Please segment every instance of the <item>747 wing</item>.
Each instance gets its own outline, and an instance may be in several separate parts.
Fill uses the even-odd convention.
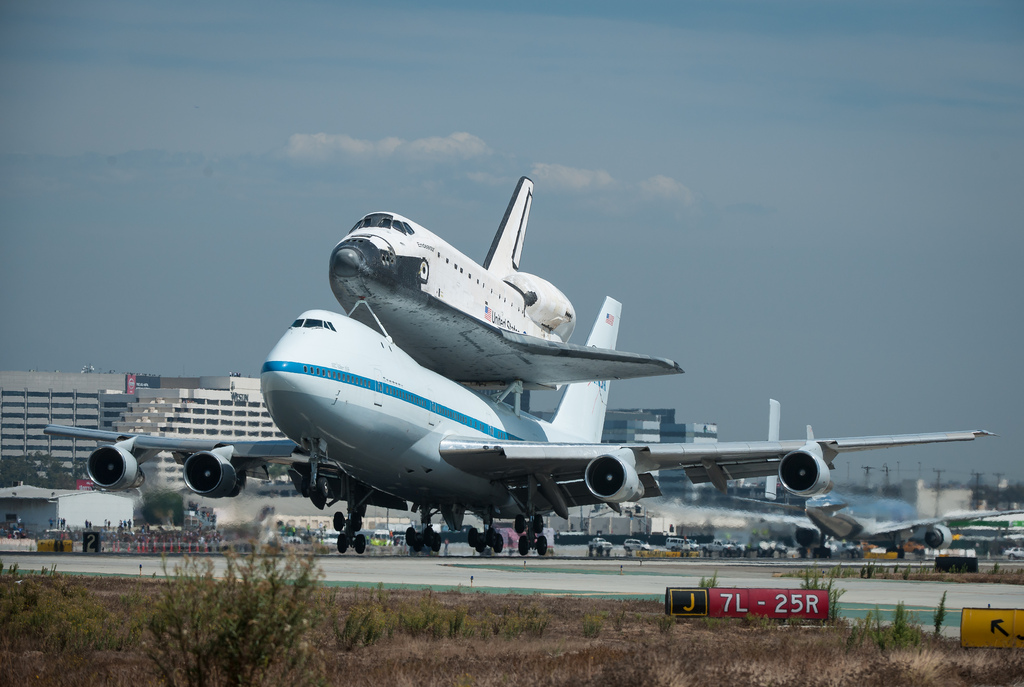
[[[507,484],[513,490],[526,484],[529,498],[541,497],[563,518],[570,506],[601,502],[612,505],[658,494],[656,482],[650,472],[682,468],[693,483],[710,482],[724,494],[728,480],[776,475],[788,490],[799,495],[810,496],[826,493],[831,487],[830,471],[834,468],[834,459],[839,453],[923,444],[972,440],[992,433],[981,430],[951,432],[826,439],[744,442],[724,442],[704,444],[577,444],[484,440],[451,436],[441,441],[439,451],[445,461],[461,470]]]

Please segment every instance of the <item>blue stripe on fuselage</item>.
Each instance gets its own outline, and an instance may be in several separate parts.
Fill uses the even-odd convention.
[[[285,372],[334,380],[339,383],[369,389],[415,406],[498,439],[507,440],[521,440],[502,429],[468,416],[448,407],[390,384],[340,370],[288,361],[266,361],[263,366],[261,372]]]

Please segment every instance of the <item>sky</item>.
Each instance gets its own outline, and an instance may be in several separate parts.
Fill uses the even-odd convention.
[[[818,438],[985,428],[1000,435],[971,443],[862,453],[839,459],[837,478],[863,481],[863,466],[889,467],[891,477],[967,482],[1023,479],[1024,351],[1024,5],[1014,2],[783,2],[517,3],[508,7],[469,2],[136,3],[4,2],[0,12],[0,370],[120,371],[171,375],[257,374],[267,353],[296,315],[309,308],[339,309],[327,282],[329,251],[361,215],[387,209],[411,218],[482,261],[520,175],[535,180],[535,195],[521,268],[555,283],[574,303],[580,322],[573,341],[581,343],[606,294],[624,303],[619,348],[676,359],[685,375],[612,384],[611,407],[675,407],[680,422],[718,422],[721,440],[766,439],[769,397],[782,402],[782,438],[802,438],[809,423]],[[533,394],[534,407],[554,406],[554,394]]]

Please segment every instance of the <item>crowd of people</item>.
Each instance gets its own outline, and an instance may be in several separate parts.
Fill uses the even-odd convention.
[[[16,521],[6,522],[0,525],[0,538],[11,539],[22,539],[26,538],[26,533],[22,520],[19,516]]]

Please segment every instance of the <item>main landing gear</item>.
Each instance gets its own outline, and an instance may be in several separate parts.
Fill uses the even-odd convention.
[[[527,556],[531,548],[536,550],[539,556],[545,556],[548,549],[548,543],[546,537],[542,534],[544,527],[542,515],[536,514],[531,518],[527,519],[523,514],[518,514],[514,522],[514,529],[519,536],[517,544],[518,552],[521,556]]]
[[[483,553],[487,548],[491,548],[492,552],[496,554],[501,552],[504,547],[504,539],[493,527],[489,522],[486,528],[483,532],[471,527],[468,533],[468,544],[479,553]]]
[[[351,545],[357,554],[364,554],[366,547],[366,536],[358,532],[362,527],[362,516],[357,510],[347,519],[342,512],[335,513],[333,523],[335,530],[339,532],[337,543],[337,551],[343,555]]]
[[[434,529],[431,523],[431,518],[437,508],[427,505],[419,506],[421,517],[421,525],[419,531],[413,526],[408,527],[406,531],[406,543],[414,552],[418,553],[426,549],[435,553],[439,552],[443,543],[440,532]],[[454,518],[454,511],[445,511]]]

